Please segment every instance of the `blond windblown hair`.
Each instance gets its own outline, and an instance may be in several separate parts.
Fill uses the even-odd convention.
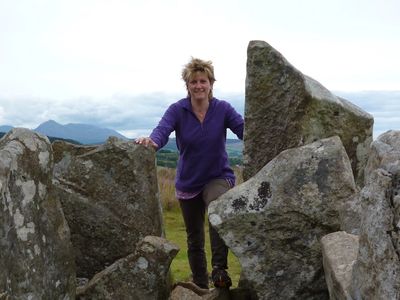
[[[204,73],[208,78],[210,82],[210,83],[212,87],[215,81],[216,81],[214,73],[214,68],[211,61],[207,61],[192,57],[190,61],[185,65],[182,71],[182,79],[185,83],[187,88],[188,82],[198,73]],[[209,95],[209,99],[213,98],[212,90],[212,88]]]

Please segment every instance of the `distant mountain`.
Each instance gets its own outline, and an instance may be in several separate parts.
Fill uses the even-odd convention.
[[[3,125],[1,126],[0,127],[0,132],[2,132],[6,133],[12,129],[13,129],[13,126],[7,125]]]
[[[113,136],[126,140],[128,139],[116,131],[111,129],[97,127],[92,125],[76,123],[71,123],[64,125],[62,125],[53,120],[49,120],[41,124],[34,130],[45,135],[57,137],[65,139],[70,139],[75,140],[83,144],[97,144],[104,143],[108,137]]]
[[[52,143],[53,141],[60,140],[70,143],[77,145],[82,144],[77,141],[70,139],[65,139],[56,137],[48,136],[47,136],[50,142]],[[0,131],[0,138],[1,138],[8,132],[4,132]],[[11,130],[13,127],[10,129]]]

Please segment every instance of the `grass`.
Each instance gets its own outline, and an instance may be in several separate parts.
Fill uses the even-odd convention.
[[[175,174],[175,170],[166,168],[158,167],[158,178],[160,193],[160,198],[162,202],[164,222],[166,237],[169,241],[173,242],[179,246],[180,250],[172,262],[171,267],[171,271],[174,282],[181,281],[190,281],[191,273],[187,257],[186,232],[178,201],[175,197],[174,180]],[[229,268],[228,270],[232,279],[233,287],[237,287],[240,276],[241,268],[238,260],[229,250],[228,261]],[[208,231],[208,222],[206,222],[206,252],[209,272],[211,269],[211,252]],[[237,181],[241,182],[241,176],[240,169],[235,168],[235,173],[237,173]]]

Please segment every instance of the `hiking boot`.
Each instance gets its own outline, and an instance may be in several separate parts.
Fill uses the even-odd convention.
[[[212,272],[211,276],[213,283],[216,288],[228,288],[233,285],[231,279],[225,269],[215,268],[214,268]]]

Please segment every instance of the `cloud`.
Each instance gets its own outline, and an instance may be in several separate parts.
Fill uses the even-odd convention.
[[[74,123],[82,123],[95,125],[101,127],[111,128],[121,132],[129,137],[134,137],[148,135],[152,129],[156,126],[169,105],[184,97],[187,93],[183,91],[181,94],[163,93],[152,93],[136,95],[122,94],[117,94],[107,98],[102,98],[82,97],[77,99],[61,100],[23,97],[15,98],[0,98],[0,125],[11,125],[15,127],[24,127],[32,129],[36,128],[40,124],[51,119],[61,124]],[[244,108],[244,96],[239,93],[231,93],[227,94],[221,94],[221,99],[225,99],[231,103],[239,113],[243,114]]]
[[[356,2],[341,0],[327,2],[312,0],[300,3],[292,0],[272,1],[251,0],[247,1],[226,0],[216,1],[207,0],[200,2],[176,0],[134,1],[77,0],[61,1],[44,0],[38,1],[21,0],[17,1],[0,1],[0,66],[0,90],[2,95],[74,99],[87,95],[95,98],[110,97],[117,93],[132,94],[162,91],[169,93],[179,92],[182,86],[179,76],[182,65],[192,56],[210,59],[214,62],[220,90],[244,93],[246,65],[246,48],[250,40],[258,39],[267,41],[304,73],[318,80],[330,89],[392,89],[398,87],[400,62],[397,58],[400,50],[399,2],[394,0],[387,0],[383,6],[377,1],[364,2],[362,12]],[[201,20],[201,26],[197,26],[193,20]]]
[[[175,95],[170,95],[159,93],[152,94],[133,95],[115,95],[111,97],[101,99],[97,98],[83,97],[77,99],[61,100],[34,98],[0,98],[0,125],[7,124],[17,127],[36,128],[39,124],[48,120],[52,119],[62,124],[73,123],[83,123],[90,124],[102,127],[112,128],[116,130],[134,131],[151,128],[157,125],[158,121],[169,104],[180,98]]]
[[[400,130],[400,91],[375,91],[353,92],[344,92],[336,91],[335,94],[342,97],[363,109],[365,111],[371,114],[374,118],[374,140],[381,134],[389,130]]]
[[[72,98],[65,100],[44,98],[22,97],[12,98],[0,97],[0,125],[11,125],[15,127],[24,127],[34,129],[40,124],[51,119],[63,124],[74,123],[82,123],[114,129],[131,138],[149,135],[151,131],[158,123],[163,114],[170,104],[184,97],[186,93],[183,89],[181,93],[163,93],[159,92],[138,94],[116,94],[110,97],[99,98],[89,97]],[[348,100],[370,114],[374,117],[374,138],[389,130],[400,130],[400,91],[378,91],[348,92],[334,91],[333,93]],[[224,92],[217,87],[214,91],[216,98],[227,100],[240,114],[244,115],[245,95],[240,92]],[[228,137],[234,137],[229,132]]]

